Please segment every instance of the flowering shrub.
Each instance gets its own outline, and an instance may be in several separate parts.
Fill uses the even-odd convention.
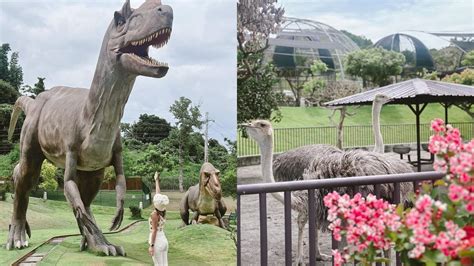
[[[356,194],[353,198],[333,192],[325,196],[324,201],[325,206],[329,208],[328,212],[329,228],[332,232],[335,239],[339,241],[344,240],[348,243],[341,251],[333,250],[335,265],[341,265],[354,259],[365,265],[369,265],[374,262],[383,262],[389,260],[383,257],[383,253],[393,247],[401,254],[402,261],[407,265],[436,265],[436,263],[449,263],[449,265],[473,265],[474,259],[474,139],[467,143],[463,143],[459,130],[448,125],[445,126],[443,120],[437,119],[432,122],[431,128],[435,134],[430,138],[429,147],[430,152],[436,155],[433,166],[435,170],[446,172],[445,178],[436,182],[433,189],[430,183],[422,185],[421,193],[415,198],[413,208],[404,210],[401,205],[397,207],[372,195],[363,198],[360,194]]]

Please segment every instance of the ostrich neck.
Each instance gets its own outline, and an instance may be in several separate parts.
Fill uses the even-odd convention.
[[[92,83],[90,89],[87,101],[84,108],[84,119],[86,127],[90,136],[101,140],[114,139],[120,127],[120,121],[123,115],[124,108],[134,84],[136,76],[126,72],[113,61],[108,58],[106,49],[102,47]]]
[[[275,180],[273,176],[273,137],[269,135],[261,144],[260,142],[261,160],[262,176],[265,181],[269,183],[275,183]],[[283,203],[284,201],[284,197],[282,192],[276,192],[271,194],[279,201]]]
[[[373,130],[375,141],[374,153],[375,152],[384,153],[384,147],[380,126],[380,115],[382,107],[383,104],[379,102],[374,102],[373,106],[372,107],[372,120]]]

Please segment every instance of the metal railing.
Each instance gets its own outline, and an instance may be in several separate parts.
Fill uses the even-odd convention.
[[[400,203],[400,183],[405,182],[414,182],[414,189],[416,190],[420,181],[432,181],[443,178],[444,173],[437,172],[433,172],[409,173],[388,175],[366,176],[310,180],[293,181],[272,183],[265,183],[242,185],[237,185],[237,225],[238,229],[237,236],[238,240],[237,247],[237,264],[241,266],[241,212],[240,208],[241,204],[241,197],[250,194],[259,194],[260,240],[260,265],[268,265],[267,234],[267,207],[266,199],[267,193],[284,192],[285,245],[285,265],[292,265],[291,212],[291,192],[299,190],[308,190],[309,250],[309,261],[310,265],[316,265],[316,217],[315,189],[326,189],[342,187],[351,187],[355,194],[359,190],[359,186],[371,185],[375,185],[375,195],[380,198],[380,185],[394,183],[394,204]],[[332,249],[338,249],[338,242],[332,238]],[[396,266],[401,265],[400,258],[397,253],[396,260]]]
[[[325,144],[336,145],[337,139],[337,131],[335,127],[329,126],[321,127],[283,128],[278,128],[274,129],[274,152],[279,153],[301,146],[313,144]],[[381,125],[381,130],[385,144],[391,144],[416,143],[416,124],[389,124],[387,125]],[[371,125],[354,125],[343,127],[343,148],[358,147],[362,147],[374,145],[374,139]],[[238,156],[242,156],[259,155],[259,150],[257,143],[251,139],[243,137],[240,131],[238,135],[237,146]],[[464,132],[462,138],[468,140],[474,138],[474,122],[459,122],[450,124],[454,127],[459,128],[460,132]],[[430,129],[430,124],[424,123],[420,125],[422,142],[427,142],[431,134]]]

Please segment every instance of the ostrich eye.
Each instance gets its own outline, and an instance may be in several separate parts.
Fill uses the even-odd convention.
[[[260,123],[261,128],[262,127],[265,127],[266,125],[262,123]]]

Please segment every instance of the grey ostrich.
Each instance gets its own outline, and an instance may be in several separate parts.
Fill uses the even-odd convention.
[[[316,144],[314,145],[309,145],[296,148],[285,152],[279,155],[273,162],[274,175],[275,181],[285,181],[302,180],[304,171],[308,168],[315,158],[323,156],[327,152],[341,151],[337,147],[323,144]],[[375,152],[384,153],[384,147],[383,140],[380,128],[380,113],[383,105],[391,100],[389,97],[383,94],[377,94],[374,98],[372,109],[372,122],[373,126],[372,129],[374,134],[375,144],[373,151]]]
[[[374,135],[375,143],[375,145],[373,151],[375,152],[384,153],[384,147],[383,140],[381,132],[380,123],[380,116],[383,105],[391,100],[389,97],[383,94],[377,94],[374,98],[372,106],[372,127]]]
[[[280,173],[280,177],[287,177],[275,180],[280,181],[307,179],[318,179],[340,177],[375,175],[412,172],[412,168],[407,164],[379,153],[360,150],[343,151],[328,145],[312,145],[289,151],[284,158],[292,158],[287,155],[293,155],[295,159],[284,164],[280,161],[279,166],[284,167],[287,172],[293,167],[298,168],[293,176],[288,172],[289,176],[297,179],[292,179]],[[260,146],[262,175],[266,182],[275,182],[272,160],[273,150],[273,131],[271,123],[265,120],[257,120],[245,125],[247,132]],[[291,206],[298,214],[298,235],[297,264],[303,264],[303,231],[308,219],[307,206],[308,199],[306,191],[294,191],[291,198]],[[325,190],[316,190],[316,210],[317,226],[316,237],[318,241],[318,230],[326,231],[328,223],[326,219],[327,215],[323,202],[323,196],[329,192]],[[386,185],[381,187],[381,195],[388,200],[392,199],[393,185]],[[316,259],[321,260],[329,260],[330,256],[320,253],[318,242],[316,244]],[[411,184],[407,183],[401,185],[402,200],[411,189]],[[364,195],[374,192],[374,186],[363,186],[359,191]],[[275,198],[283,203],[284,199],[283,193],[271,193]],[[339,188],[338,192],[343,193],[350,192],[348,188]],[[297,151],[304,151],[302,155]]]

